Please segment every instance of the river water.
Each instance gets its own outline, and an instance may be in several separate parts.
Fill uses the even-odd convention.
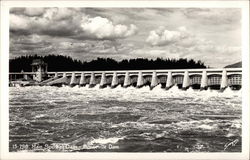
[[[131,87],[125,89],[120,86],[114,89],[109,88],[99,89],[99,85],[93,88],[75,86],[71,88],[67,86],[61,87],[55,87],[47,86],[45,87],[34,86],[30,87],[10,87],[9,113],[10,117],[9,122],[9,150],[12,152],[20,151],[25,152],[241,152],[241,124],[242,98],[241,91],[234,91],[227,89],[222,93],[214,90],[198,91],[191,89],[184,91],[180,90],[175,86],[167,91],[158,86],[151,91],[148,86],[138,89]]]

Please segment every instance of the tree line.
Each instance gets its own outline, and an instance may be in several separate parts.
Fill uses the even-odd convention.
[[[28,55],[24,56],[17,57],[9,60],[9,72],[18,72],[22,71],[29,72],[32,70],[31,67],[32,61],[35,59],[41,59],[48,64],[48,71],[95,71],[100,70],[98,71],[109,70],[135,70],[158,69],[177,69],[200,68],[207,68],[202,61],[195,61],[192,59],[175,59],[165,58],[167,59],[160,58],[154,59],[156,60],[143,58],[130,59],[126,59],[119,61],[117,61],[111,58],[98,58],[88,62],[86,61],[82,61],[74,59],[68,56],[56,55],[39,56],[37,55]]]

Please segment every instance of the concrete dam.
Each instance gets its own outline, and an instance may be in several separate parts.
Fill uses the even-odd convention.
[[[222,90],[228,87],[235,89],[240,89],[242,82],[242,68],[233,68],[211,69],[184,69],[162,70],[141,70],[99,71],[85,71],[63,72],[48,72],[38,67],[38,70],[31,72],[9,73],[10,85],[15,86],[16,84],[20,84],[23,86],[35,84],[36,85],[45,86],[47,85],[52,86],[56,86],[67,85],[74,86],[76,85],[93,87],[98,84],[102,88],[109,86],[113,88],[119,85],[125,88],[129,86],[133,86],[139,88],[146,85],[149,85],[151,89],[160,84],[162,88],[168,89],[175,85],[176,85],[180,88],[185,89],[191,87],[195,89],[205,89],[209,88],[214,89],[220,89]],[[31,79],[34,83],[29,83]],[[20,77],[24,80],[19,81]]]

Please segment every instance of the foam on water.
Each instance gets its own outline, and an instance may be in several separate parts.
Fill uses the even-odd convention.
[[[73,87],[67,86],[60,87],[46,86],[37,86],[17,87],[11,87],[9,91],[20,90],[26,91],[24,90],[30,91],[40,89],[38,90],[50,91],[50,92],[56,89],[56,90],[73,91],[95,91],[102,92],[100,91],[109,92],[127,92],[131,92],[129,91],[135,92],[142,93],[140,92],[152,93],[156,93],[161,92],[161,93],[165,92],[169,94],[171,93],[178,94],[196,94],[198,93],[205,94],[213,96],[224,95],[222,96],[235,95],[239,95],[241,94],[241,90],[237,91],[234,91],[229,88],[227,88],[222,92],[220,92],[216,90],[212,90],[210,89],[201,91],[190,88],[185,91],[184,91],[180,89],[176,86],[171,87],[169,90],[165,90],[164,88],[161,88],[161,85],[158,85],[151,90],[149,86],[144,86],[140,88],[136,88],[132,86],[125,88],[124,88],[120,85],[114,88],[111,88],[110,86],[100,89],[100,88],[99,84],[98,84],[91,88],[89,88],[89,85],[83,86],[85,87],[80,87],[77,85]]]
[[[61,87],[45,86],[21,87],[23,88],[10,87],[10,135],[11,139],[10,143],[20,143],[34,141],[44,143],[48,140],[54,143],[77,145],[88,143],[91,147],[96,149],[99,144],[106,144],[110,143],[124,145],[123,147],[133,148],[132,144],[136,144],[143,149],[148,143],[149,149],[152,147],[157,151],[162,151],[157,146],[170,143],[169,146],[173,146],[177,143],[181,146],[197,145],[198,143],[209,144],[211,139],[215,139],[216,143],[211,143],[213,149],[226,142],[225,138],[237,137],[241,137],[241,91],[234,91],[229,88],[222,92],[214,90],[206,90],[202,91],[191,89],[184,91],[175,86],[168,90],[164,89],[159,85],[150,90],[150,86],[145,86],[141,88],[130,87],[124,88],[120,85],[115,88],[108,87],[100,89],[98,84],[91,89],[88,85],[84,87],[75,86],[73,87],[65,86]],[[19,139],[14,136],[23,136],[24,133],[30,137]],[[176,148],[170,148],[171,151],[176,151]]]
[[[101,144],[106,144],[113,143],[113,144],[118,142],[120,140],[125,138],[123,137],[111,137],[109,138],[98,138],[93,140],[88,143],[92,144],[96,144],[94,143]]]

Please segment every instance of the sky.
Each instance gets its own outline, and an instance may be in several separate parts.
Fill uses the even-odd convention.
[[[22,55],[44,55],[55,54],[68,56],[83,61],[90,61],[98,57],[111,58],[118,60],[136,58],[148,58],[153,59],[158,58],[182,58],[193,59],[196,61],[200,60],[210,67],[223,67],[227,65],[241,61],[241,9],[231,8],[11,8],[10,13],[10,59]]]

